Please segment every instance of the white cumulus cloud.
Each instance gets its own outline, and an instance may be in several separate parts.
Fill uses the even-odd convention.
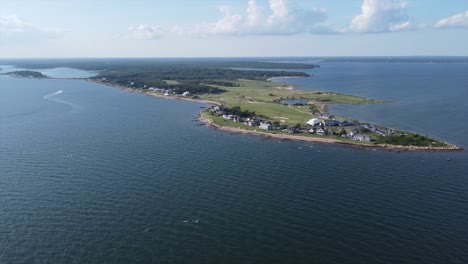
[[[318,8],[306,10],[301,8],[294,0],[268,0],[268,6],[262,6],[258,4],[256,0],[248,1],[246,12],[241,14],[235,13],[229,6],[224,6],[220,7],[220,11],[223,15],[221,19],[213,23],[198,24],[191,32],[205,34],[263,35],[290,35],[302,33],[331,33],[334,31],[320,24],[325,21],[327,17],[325,9]]]
[[[363,0],[363,3],[361,7],[362,13],[353,18],[349,27],[350,31],[358,33],[376,33],[400,31],[411,29],[412,25],[406,12],[406,2],[394,0]]]
[[[20,32],[22,32],[27,28],[27,24],[21,19],[15,15],[10,15],[8,16],[4,16],[0,17],[0,31]]]
[[[145,40],[152,39],[156,39],[160,38],[163,33],[163,31],[161,27],[142,24],[138,25],[129,27],[128,30],[130,34],[130,36],[139,39],[147,39]]]
[[[435,25],[436,28],[468,28],[468,11],[465,11],[465,12],[451,16],[451,17],[440,19]]]
[[[32,25],[28,23],[23,19],[15,15],[9,15],[5,16],[0,16],[0,44],[4,44],[27,43],[47,40],[55,38],[62,33],[58,30],[53,30],[40,28],[36,26]]]

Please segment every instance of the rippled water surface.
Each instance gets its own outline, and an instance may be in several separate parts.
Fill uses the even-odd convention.
[[[0,76],[0,263],[468,263],[468,156],[466,152],[420,153],[377,151],[338,146],[269,139],[212,130],[193,121],[203,105],[197,103],[158,99],[80,80],[46,80],[22,79]],[[438,64],[439,76],[425,69],[426,64],[412,64],[405,72],[396,64],[376,70],[375,64],[323,64],[314,78],[290,80],[302,83],[304,89],[326,89],[395,101],[383,106],[338,107],[336,111],[346,111],[353,116],[398,127],[423,131],[466,147],[467,124],[461,115],[468,112],[467,93],[466,65]],[[398,85],[390,87],[384,76],[400,74]],[[413,89],[424,89],[425,96]],[[418,77],[411,77],[418,68]]]

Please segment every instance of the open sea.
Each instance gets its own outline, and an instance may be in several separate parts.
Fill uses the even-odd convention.
[[[208,128],[193,120],[205,104],[155,98],[81,80],[15,78],[0,74],[0,263],[408,263],[468,263],[468,152],[394,152],[294,141],[282,141],[249,135],[233,134]],[[334,113],[391,127],[422,133],[468,148],[468,63],[434,63],[320,62],[320,68],[307,70],[314,77],[280,79],[298,85],[298,89],[325,90],[393,101],[386,104],[357,106],[339,105],[332,108]],[[62,68],[47,72],[55,77],[86,77],[87,73]]]

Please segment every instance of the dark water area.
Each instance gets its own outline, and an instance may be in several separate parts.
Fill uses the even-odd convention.
[[[247,135],[232,134],[207,128],[193,121],[203,104],[150,97],[80,80],[49,80],[21,79],[0,75],[0,263],[468,263],[468,152],[393,152],[293,141],[282,141]],[[428,131],[433,135],[466,146],[467,125],[461,115],[467,113],[465,67],[447,64],[432,72],[414,69],[405,71],[408,79],[377,71],[375,66],[324,63],[313,78],[287,79],[306,89],[321,89],[391,100],[392,104],[365,106],[340,106],[335,110],[386,125]],[[393,79],[397,84],[385,86],[385,78]],[[422,88],[427,99],[420,93],[408,87]],[[438,71],[444,71],[438,75],[441,81],[431,75]],[[418,118],[435,120],[414,123]],[[377,75],[373,80],[359,79]],[[433,112],[437,104],[444,107]]]

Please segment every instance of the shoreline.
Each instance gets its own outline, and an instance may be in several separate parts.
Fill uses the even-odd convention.
[[[272,77],[267,79],[267,81],[274,82],[273,78],[274,79],[284,79],[299,78],[303,78],[312,77],[310,76],[280,76],[276,77]],[[293,84],[289,84],[289,85],[294,86]]]
[[[207,109],[201,111],[197,120],[203,123],[207,126],[212,128],[235,133],[262,136],[269,138],[276,138],[282,140],[295,140],[309,142],[344,145],[357,148],[374,149],[384,149],[390,151],[415,151],[438,152],[461,151],[465,150],[462,148],[454,145],[454,147],[423,147],[413,146],[391,145],[380,144],[376,145],[360,144],[359,142],[353,143],[341,141],[336,139],[322,138],[302,136],[298,135],[276,134],[265,132],[254,130],[256,131],[247,130],[239,128],[229,127],[223,126],[213,123],[211,119],[206,118],[201,115]]]
[[[262,136],[269,138],[276,138],[282,140],[294,140],[330,144],[335,144],[359,148],[370,149],[379,149],[398,152],[401,151],[439,152],[458,151],[463,151],[464,149],[456,145],[452,145],[452,147],[424,147],[412,146],[392,145],[382,144],[374,145],[362,144],[358,142],[354,143],[346,142],[335,139],[311,137],[297,135],[275,134],[266,132],[246,130],[245,129],[223,126],[213,123],[211,119],[206,118],[202,116],[203,112],[207,110],[208,108],[199,112],[197,120],[203,123],[208,127],[234,133]],[[168,96],[161,95],[154,93],[149,93],[136,90],[136,89],[114,84],[111,84],[95,80],[85,79],[84,80],[95,83],[105,85],[111,87],[120,89],[128,92],[137,93],[158,98],[166,99],[179,100],[216,105],[222,105],[219,102],[210,100]]]

